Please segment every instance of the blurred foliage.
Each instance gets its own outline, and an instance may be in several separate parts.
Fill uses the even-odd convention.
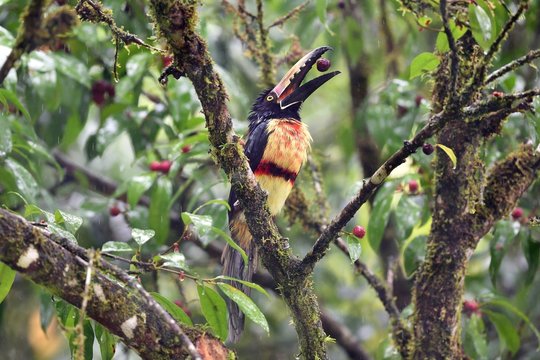
[[[81,22],[70,35],[24,56],[0,88],[0,204],[83,246],[106,249],[111,254],[172,270],[138,275],[159,302],[181,322],[207,324],[218,338],[226,338],[224,296],[228,296],[251,310],[249,329],[237,349],[241,359],[256,351],[261,359],[290,359],[297,351],[296,337],[280,297],[252,294],[256,306],[248,299],[239,298],[216,276],[220,271],[218,262],[186,239],[195,231],[203,243],[230,241],[227,230],[227,208],[220,199],[227,199],[227,181],[209,156],[207,133],[196,95],[188,79],[172,80],[163,88],[156,79],[172,58],[132,45],[119,49],[118,66],[119,82],[113,80],[115,49],[108,27]],[[271,51],[278,64],[277,73],[282,75],[291,61],[290,55],[324,44],[335,48],[329,55],[333,68],[344,72],[311,97],[301,112],[314,137],[313,152],[322,165],[325,189],[334,215],[358,187],[363,176],[355,140],[359,122],[365,123],[384,160],[424,124],[429,112],[429,74],[448,47],[438,16],[426,8],[418,18],[394,1],[312,1],[300,13],[282,25],[270,28]],[[473,359],[509,358],[534,359],[538,345],[534,324],[540,324],[538,263],[540,252],[540,232],[527,221],[538,215],[540,188],[536,183],[520,201],[521,215],[511,214],[483,239],[472,257],[467,277],[465,299],[477,302],[478,310],[464,314],[462,334],[465,352]],[[431,220],[433,156],[447,156],[437,149],[435,155],[415,154],[393,174],[371,203],[365,205],[347,231],[359,223],[368,230],[365,239],[348,239],[358,257],[383,277],[384,262],[377,256],[386,224],[395,226],[394,236],[399,250],[398,266],[410,280],[423,258]],[[14,273],[0,263],[0,348],[8,359],[59,359],[74,348],[74,328],[80,312],[18,276],[9,292]],[[315,284],[322,306],[349,330],[375,359],[389,359],[397,356],[389,340],[388,318],[374,292],[354,272],[349,259],[337,251],[331,251],[316,271]],[[233,32],[233,17],[219,1],[206,3],[200,7],[200,28],[228,90],[236,131],[244,134],[250,105],[261,90],[259,70]],[[509,117],[500,135],[484,143],[483,158],[487,167],[522,142],[538,143],[540,120],[534,114]],[[469,23],[475,39],[484,47],[489,46],[517,4],[476,0],[464,12],[461,21]],[[153,38],[146,1],[105,0],[103,5],[112,10],[116,23],[158,49],[164,47]],[[540,45],[539,1],[532,2],[527,17],[521,20],[493,65],[500,66]],[[98,324],[84,320],[86,358],[128,358],[120,344],[114,353],[115,338]],[[28,1],[0,0],[0,64],[7,57],[17,32],[20,15]],[[493,90],[511,92],[539,86],[536,68],[531,66],[509,74],[493,85]],[[299,226],[279,217],[278,222],[297,253],[304,253],[316,238]],[[358,110],[352,107],[351,90],[360,85],[350,81],[349,70],[360,63],[366,70],[369,93]],[[298,1],[271,1],[265,3],[265,24],[269,24],[302,3]],[[43,336],[30,315],[40,312],[40,328],[47,329],[51,323],[66,333],[66,340]],[[307,167],[296,182],[311,198],[315,195]],[[102,191],[97,181],[110,180],[117,185],[112,194]],[[329,344],[332,359],[347,358],[339,345]],[[452,23],[452,31],[457,38],[463,34],[463,24]],[[48,11],[66,2],[74,7],[77,1],[54,1]],[[255,1],[246,1],[247,10],[255,12]],[[402,315],[407,318],[411,308],[405,308]],[[398,73],[390,73],[392,62]],[[76,167],[62,161],[67,157]]]

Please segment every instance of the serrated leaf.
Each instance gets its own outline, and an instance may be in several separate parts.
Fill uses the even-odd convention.
[[[149,292],[159,304],[176,320],[189,326],[193,326],[192,320],[190,318],[184,311],[181,307],[177,305],[160,294],[155,292]]]
[[[508,317],[505,316],[505,315],[486,310],[483,311],[488,317],[495,327],[502,345],[509,349],[513,354],[519,349],[520,345],[520,339],[518,334],[513,324]]]
[[[410,67],[410,80],[426,72],[430,72],[436,69],[440,62],[440,60],[437,56],[432,53],[425,52],[416,56],[412,61]]]
[[[211,230],[212,226],[212,217],[207,215],[198,215],[186,212],[183,212],[181,215],[182,220],[186,226],[192,224],[196,231],[201,237],[205,235]]]
[[[148,174],[146,175],[142,175],[133,177],[129,182],[127,188],[127,197],[128,203],[133,209],[137,204],[142,195],[151,187],[155,180],[156,176],[155,174]]]
[[[453,166],[453,169],[456,169],[457,165],[457,158],[454,152],[451,148],[441,144],[436,144],[436,147],[440,148],[441,150],[445,152],[452,162]]]
[[[267,296],[267,297],[271,297],[270,296],[266,290],[259,285],[252,282],[247,281],[238,279],[233,277],[222,275],[219,276],[214,279],[219,280],[228,280],[238,282],[259,292]]]
[[[362,251],[362,247],[360,241],[360,239],[355,236],[353,236],[349,234],[346,234],[346,239],[348,247],[349,255],[352,262],[354,262],[359,259]]]
[[[54,216],[55,214],[55,222],[58,224],[63,224],[70,233],[75,234],[82,224],[83,223],[83,219],[77,215],[69,214],[60,210],[56,210]]]
[[[127,244],[123,242],[111,241],[104,243],[102,247],[102,252],[133,252],[134,250]]]
[[[16,271],[12,269],[4,263],[0,262],[0,305],[8,294],[11,288],[15,278]]]
[[[241,291],[230,285],[225,283],[217,283],[218,286],[225,294],[228,297],[237,304],[241,311],[250,319],[254,322],[259,325],[269,334],[269,327],[266,319],[264,315],[253,301],[245,294]]]
[[[141,246],[151,239],[155,236],[155,231],[150,229],[143,229],[133,228],[131,233],[132,237],[136,243],[140,246]]]
[[[61,227],[56,224],[52,223],[48,223],[50,224],[47,224],[47,229],[53,233],[70,241],[77,244],[77,240],[74,235],[70,232]]]
[[[216,291],[203,285],[198,285],[197,288],[201,306],[202,313],[210,326],[214,334],[223,341],[225,341],[228,335],[227,313],[226,302]]]
[[[164,260],[164,262],[162,266],[165,266],[172,267],[184,270],[188,270],[189,269],[185,262],[185,256],[181,253],[177,252],[173,252],[171,253],[166,254],[162,255],[158,255],[160,259]]]

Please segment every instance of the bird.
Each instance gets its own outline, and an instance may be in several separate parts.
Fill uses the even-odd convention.
[[[309,71],[330,47],[322,46],[311,51],[301,58],[283,77],[275,86],[264,91],[257,97],[248,116],[249,126],[244,151],[250,166],[260,187],[267,192],[267,207],[272,216],[277,215],[283,207],[298,174],[310,151],[312,138],[305,123],[301,121],[299,112],[304,101],[321,86],[340,72],[336,71],[322,75],[302,84]],[[231,189],[229,196],[229,227],[232,239],[244,250],[248,258],[247,266],[239,252],[227,244],[222,253],[223,275],[250,282],[257,266],[257,250],[246,222],[245,215],[234,191]],[[238,343],[243,331],[245,319],[237,304],[228,299],[228,343]],[[233,280],[231,284],[249,296],[251,288]]]

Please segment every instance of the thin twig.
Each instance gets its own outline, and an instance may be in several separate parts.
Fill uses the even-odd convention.
[[[446,0],[440,0],[440,11],[443,22],[444,30],[447,37],[448,42],[451,54],[450,61],[450,72],[451,70],[450,79],[451,83],[450,90],[446,97],[445,102],[447,103],[451,102],[455,95],[458,75],[459,63],[459,57],[457,48],[455,40],[449,26],[447,13]]]
[[[540,58],[540,49],[535,49],[537,50],[532,50],[528,53],[520,58],[516,59],[493,72],[487,77],[484,83],[486,85],[512,71],[516,70],[517,68],[529,63],[536,59]]]
[[[309,1],[310,0],[308,0],[303,3],[297,6],[288,13],[285,15],[275,20],[272,24],[267,27],[267,29],[269,29],[273,27],[280,26],[284,25],[284,23],[293,17],[297,15],[308,5]]]

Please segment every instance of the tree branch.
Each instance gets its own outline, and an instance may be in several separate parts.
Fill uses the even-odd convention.
[[[100,259],[95,265],[86,307],[86,314],[102,324],[114,334],[120,337],[124,343],[135,350],[143,357],[149,359],[173,359],[184,358],[189,355],[196,359],[202,359],[196,349],[211,347],[216,350],[219,358],[226,359],[229,353],[220,341],[202,331],[179,324],[136,282],[123,271]],[[35,226],[20,217],[0,208],[0,260],[30,279],[77,307],[82,306],[89,259],[86,250],[41,228]],[[205,359],[214,358],[205,356]]]
[[[486,85],[503,76],[509,72],[516,70],[517,68],[529,63],[536,59],[540,58],[540,49],[535,49],[537,50],[532,50],[527,54],[511,62],[495,71],[488,76],[484,82]]]

